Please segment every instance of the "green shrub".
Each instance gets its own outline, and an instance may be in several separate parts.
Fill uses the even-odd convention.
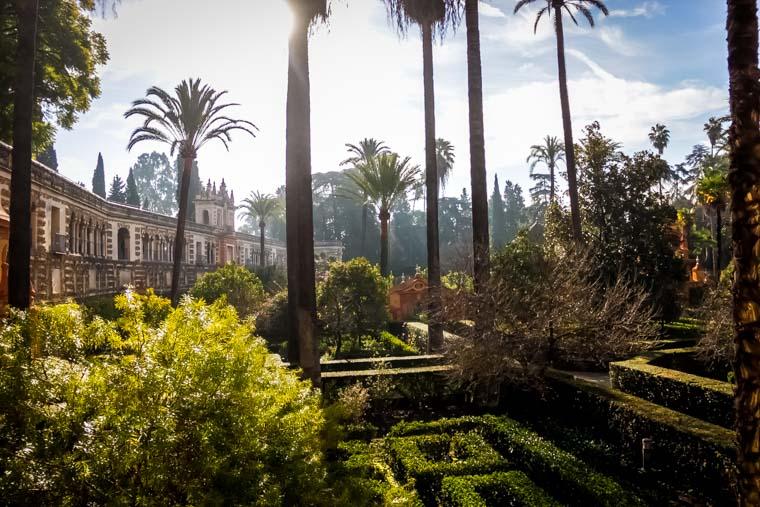
[[[84,323],[79,308],[73,304],[45,307],[14,315],[0,327],[0,463],[0,495],[4,502],[42,505],[125,504],[254,504],[265,505],[309,503],[322,491],[324,475],[320,435],[324,424],[319,394],[293,372],[273,362],[261,340],[252,337],[250,327],[240,323],[234,309],[219,302],[211,305],[187,298],[154,327],[148,320],[162,305],[162,301],[128,292],[117,299],[119,335],[100,319]],[[79,338],[106,329],[120,350],[78,342]],[[52,345],[39,348],[39,355],[29,355],[28,338],[45,336],[48,328],[56,337]],[[89,354],[95,348],[107,352]]]
[[[288,332],[288,295],[287,290],[282,290],[269,298],[262,304],[255,317],[256,327],[257,333],[266,338],[269,343],[278,343],[287,340]]]
[[[241,317],[247,317],[257,311],[264,300],[264,290],[260,280],[246,268],[233,264],[228,264],[212,272],[206,273],[197,280],[190,293],[193,298],[202,299],[207,302],[212,303],[223,297],[226,298],[226,302],[234,307]]]
[[[535,485],[523,472],[516,471],[498,472],[486,475],[468,476],[452,476],[443,478],[441,493],[442,505],[453,507],[486,507],[490,505],[495,505],[509,507],[559,507],[558,503],[542,489]]]
[[[414,480],[421,499],[428,505],[435,504],[435,499],[440,490],[442,479],[447,476],[481,474],[507,468],[508,464],[484,439],[478,432],[412,436],[408,437],[390,437],[386,439],[389,461],[397,477],[407,481]]]
[[[287,275],[284,269],[278,265],[270,265],[266,266],[254,266],[249,268],[258,278],[267,292],[274,294],[287,289]]]
[[[685,352],[692,349],[676,349],[665,352],[658,352],[628,360],[610,364],[610,377],[614,387],[623,391],[655,403],[727,428],[732,428],[734,423],[734,407],[733,386],[728,383],[650,364],[653,359]]]
[[[323,329],[323,342],[335,349],[336,356],[340,353],[346,341],[351,341],[350,346],[357,349],[362,337],[366,335],[375,337],[384,329],[388,322],[387,299],[389,280],[381,276],[379,269],[364,258],[357,258],[346,262],[335,262],[331,263],[325,280],[320,283],[317,289],[317,302],[319,319]]]

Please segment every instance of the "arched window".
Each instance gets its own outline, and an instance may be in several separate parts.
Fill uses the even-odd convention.
[[[118,247],[118,260],[129,260],[130,236],[128,228],[120,228],[117,235]]]
[[[202,218],[203,224],[208,225],[210,224],[210,218],[208,210],[203,210],[202,214]]]
[[[75,223],[76,223],[75,215],[72,213],[69,220],[68,245],[68,249],[69,253],[75,253],[75,235],[76,227]]]

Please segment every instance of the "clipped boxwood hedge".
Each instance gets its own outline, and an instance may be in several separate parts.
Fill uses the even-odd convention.
[[[487,415],[480,417],[465,417],[450,419],[443,419],[426,423],[421,422],[401,423],[391,429],[389,435],[418,435],[428,433],[436,433],[440,435],[460,431],[480,431],[489,443],[517,468],[525,470],[535,481],[544,486],[565,503],[575,505],[630,506],[644,505],[642,501],[610,478],[593,470],[582,461],[551,443],[512,419]]]
[[[474,476],[452,476],[443,478],[441,492],[441,502],[442,506],[459,507],[484,507],[496,505],[510,507],[557,507],[561,505],[550,496],[542,489],[534,484],[527,475],[519,471],[510,471]]]
[[[732,431],[606,386],[577,379],[568,374],[552,371],[550,375],[551,395],[547,397],[547,402],[554,410],[579,424],[593,428],[609,442],[635,461],[640,460],[642,438],[653,438],[652,466],[659,469],[657,473],[665,480],[680,484],[685,488],[692,488],[712,499],[715,504],[727,505],[736,503],[735,436]]]
[[[427,505],[435,505],[437,495],[440,490],[442,479],[447,476],[483,474],[508,468],[508,462],[486,442],[481,434],[474,432],[466,433],[427,435],[404,437],[390,437],[386,439],[389,461],[395,475],[405,481],[414,480],[420,498]]]
[[[694,349],[675,349],[650,353],[625,361],[610,363],[610,378],[614,387],[625,392],[666,407],[727,428],[732,428],[734,420],[733,397],[733,388],[730,383],[682,372],[677,370],[657,366],[651,363],[668,355],[692,353]]]
[[[484,416],[484,431],[487,440],[506,457],[528,471],[534,480],[550,489],[558,498],[569,504],[576,505],[596,505],[608,507],[645,505],[642,501],[610,478],[595,471],[578,458],[556,446],[513,420],[504,417]]]

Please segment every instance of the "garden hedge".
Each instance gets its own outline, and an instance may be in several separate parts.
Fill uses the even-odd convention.
[[[734,421],[733,398],[733,388],[730,383],[721,381],[655,365],[651,363],[672,356],[683,355],[693,353],[693,349],[674,349],[666,351],[652,352],[629,360],[610,363],[610,379],[615,388],[657,404],[727,428],[732,428]]]
[[[496,505],[510,507],[557,507],[561,505],[542,489],[534,484],[527,475],[519,471],[497,472],[485,475],[469,476],[455,476],[445,477],[442,482],[441,493],[441,505],[451,507],[484,507]]]
[[[727,429],[600,384],[579,380],[571,375],[551,370],[549,377],[551,391],[546,397],[547,406],[552,412],[585,427],[591,428],[635,462],[640,460],[642,438],[653,438],[654,447],[650,464],[662,478],[709,496],[715,503],[727,505],[735,503],[735,472],[734,459],[736,454],[734,433]]]
[[[481,431],[487,442],[517,468],[523,469],[538,483],[548,489],[559,499],[565,503],[573,505],[628,506],[644,505],[642,501],[608,477],[595,471],[573,455],[562,450],[512,419],[487,415],[480,417],[466,417],[440,420],[428,423],[417,422],[397,424],[388,435],[418,435],[426,433],[446,434],[461,431]]]
[[[486,442],[481,434],[475,432],[463,433],[411,436],[409,437],[390,437],[385,440],[390,464],[397,477],[405,481],[414,481],[421,500],[427,505],[437,505],[436,497],[439,492],[443,478],[449,476],[483,474],[505,469],[509,466],[508,462]]]

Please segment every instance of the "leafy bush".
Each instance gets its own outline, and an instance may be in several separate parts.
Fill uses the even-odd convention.
[[[261,340],[252,337],[250,327],[240,323],[234,309],[219,302],[209,305],[186,298],[162,320],[157,318],[165,311],[163,299],[126,292],[115,300],[121,315],[117,324],[83,319],[81,308],[71,303],[14,314],[0,329],[0,463],[0,497],[12,504],[278,504],[309,503],[320,491],[324,477],[320,434],[324,424],[319,395],[293,373],[272,360]],[[31,354],[28,343],[39,343]]]
[[[284,269],[278,265],[269,265],[267,266],[254,266],[249,268],[258,278],[267,292],[272,294],[280,292],[287,289],[287,275]]]
[[[193,298],[202,299],[207,302],[212,303],[223,297],[226,298],[226,302],[234,307],[242,318],[253,314],[264,301],[264,290],[260,280],[246,268],[233,264],[228,264],[212,272],[206,273],[197,280],[190,293]]]
[[[255,317],[256,327],[257,333],[264,337],[271,343],[281,342],[287,340],[288,332],[288,295],[287,290],[282,290],[269,298],[262,304]]]
[[[495,505],[511,507],[558,507],[562,505],[557,502],[543,490],[534,484],[527,475],[519,471],[512,471],[508,472],[497,472],[485,475],[467,476],[451,476],[443,479],[441,493],[443,504],[453,507],[486,507],[490,505]]]
[[[690,374],[652,364],[652,360],[664,356],[693,352],[689,349],[677,349],[610,364],[610,376],[613,386],[621,390],[652,402],[731,429],[734,423],[734,402],[733,387],[730,383]]]
[[[358,258],[345,262],[332,262],[325,280],[320,283],[317,290],[317,302],[319,318],[324,331],[323,336],[325,343],[335,348],[336,356],[341,352],[344,342],[351,341],[350,346],[356,349],[360,344],[361,337],[365,335],[376,336],[384,329],[388,321],[387,300],[389,280],[381,276],[379,269],[364,258]]]

